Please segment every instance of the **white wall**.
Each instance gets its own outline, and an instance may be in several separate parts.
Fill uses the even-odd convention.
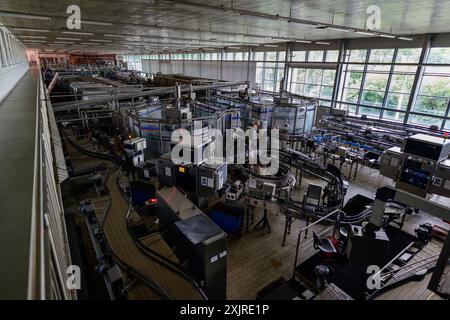
[[[29,68],[25,48],[22,43],[15,38],[6,28],[0,25],[0,103],[2,102]]]
[[[221,80],[232,81],[249,81],[254,83],[256,79],[256,62],[240,61],[210,61],[204,60],[200,61],[194,60],[175,60],[170,61],[162,60],[152,60],[142,59],[142,72],[157,74],[156,73],[160,72],[164,74],[183,74],[187,76],[198,77]]]
[[[0,68],[0,104],[15,86],[29,68],[27,61],[19,64],[7,67]]]

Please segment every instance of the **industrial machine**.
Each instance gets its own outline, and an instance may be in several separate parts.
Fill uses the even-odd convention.
[[[192,117],[192,113],[189,108],[190,107],[182,108],[172,107],[168,107],[165,109],[166,117],[167,119],[178,120],[182,119],[184,120],[191,119]]]
[[[196,196],[205,198],[218,196],[218,192],[223,189],[227,180],[227,164],[226,162],[214,164],[204,163],[200,165],[191,164],[187,165],[173,163],[167,154],[157,160],[157,173],[160,184],[167,186],[176,186],[180,188],[184,191]]]
[[[195,129],[197,130],[193,132],[194,136],[190,141],[181,141],[175,146],[179,151],[174,160],[173,156],[173,152],[177,153],[174,148],[171,153],[165,154],[158,159],[157,166],[157,172],[160,183],[166,186],[177,186],[194,196],[205,198],[218,196],[217,192],[223,188],[227,180],[227,163],[221,159],[213,159],[214,153],[214,145],[212,139],[206,134],[205,127]]]
[[[216,164],[212,163],[213,164],[204,163],[198,167],[198,174],[200,183],[198,188],[199,194],[203,197],[210,197],[217,196],[217,191],[222,190],[227,180],[227,162],[220,162]]]
[[[269,104],[252,104],[251,109],[251,117],[255,124],[257,124],[259,128],[263,129],[267,129],[268,128],[272,125],[272,121],[273,105]]]
[[[236,180],[232,185],[227,191],[225,195],[226,201],[229,202],[233,203],[239,200],[240,197],[243,191],[243,186],[240,180]]]
[[[422,134],[415,134],[405,139],[401,148],[397,147],[392,147],[384,152],[381,159],[381,174],[393,179],[396,183],[396,188],[424,197],[431,194],[435,194],[450,197],[450,162],[447,158],[450,152],[450,141],[439,137]]]
[[[144,162],[144,151],[147,147],[146,140],[145,138],[135,137],[124,142],[124,148],[127,154],[127,157],[131,164],[135,167],[142,165]]]
[[[417,209],[447,221],[450,219],[450,211],[448,207],[431,200],[431,195],[435,194],[450,197],[450,173],[448,156],[450,152],[450,142],[443,138],[422,134],[415,134],[405,139],[401,148],[391,148],[383,153],[380,172],[387,177],[393,178],[396,182],[396,187],[384,187],[377,190],[371,216],[368,224],[363,227],[352,226],[349,238],[349,245],[347,249],[347,255],[350,259],[367,264],[373,264],[382,265],[386,250],[390,240],[386,235],[383,226],[385,211],[388,202],[400,203],[405,206]],[[449,258],[442,258],[449,253],[441,252],[442,261]],[[431,281],[430,287],[436,288],[436,282]],[[366,250],[370,251],[370,256],[366,255]],[[359,244],[363,244],[364,250]]]
[[[278,127],[282,134],[286,134],[291,135],[302,134],[311,131],[315,120],[316,112],[316,107],[315,102],[303,105],[297,104],[291,104],[284,102],[282,104],[281,100],[274,109],[273,122],[273,126]]]
[[[162,155],[157,161],[157,174],[160,184],[165,185],[163,186],[171,187],[173,186],[175,182],[174,173],[174,166],[172,162],[171,156],[170,152]]]
[[[213,221],[190,201],[184,194],[174,187],[172,188],[164,188],[156,193],[159,205],[159,217],[168,230],[170,238],[175,245],[177,256],[186,261],[187,268],[194,277],[198,279],[209,299],[226,299],[226,280],[227,234],[220,229]]]

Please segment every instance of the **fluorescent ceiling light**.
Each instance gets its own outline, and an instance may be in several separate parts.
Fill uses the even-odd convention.
[[[194,11],[202,13],[202,12],[207,13],[217,14],[218,12],[224,14],[232,13],[232,11],[230,10],[225,10],[221,8],[217,8],[211,7],[212,8],[204,7],[200,6],[202,5],[191,4],[177,3],[173,6],[177,9],[186,9],[184,10]]]
[[[202,50],[209,51],[213,51],[217,49],[212,48],[203,48]]]
[[[386,38],[395,38],[395,36],[394,35],[384,34],[378,34],[378,36]]]
[[[46,32],[44,33],[50,32],[50,30],[40,29],[23,28],[14,28],[14,30],[21,31],[39,32]]]
[[[41,39],[45,39],[48,37],[46,36],[42,36],[26,35],[19,35],[20,38],[32,38]],[[24,41],[28,41],[26,40],[24,39]]]
[[[10,17],[26,19],[42,20],[51,21],[51,18],[49,17],[36,15],[24,14],[20,13],[4,12],[0,12],[0,16],[5,17]]]
[[[338,31],[343,32],[348,32],[351,30],[349,29],[342,28],[340,27],[336,27],[328,26],[327,29]]]
[[[330,43],[328,42],[317,41],[314,43],[321,45],[330,45]]]
[[[232,46],[228,47],[228,49],[242,49],[239,47],[235,47]]]
[[[125,38],[130,37],[126,35],[112,34],[104,34],[105,37],[116,37]]]
[[[366,35],[376,35],[376,34],[372,32],[368,32],[367,30],[367,32],[363,31],[355,31],[355,33]]]
[[[90,42],[92,43],[83,42],[80,44],[87,45],[102,45],[99,43],[94,43]]]
[[[46,41],[44,40],[28,40],[24,39],[26,40],[22,40],[23,42],[38,43],[46,43]]]
[[[48,44],[48,46],[59,46],[59,47],[63,46],[63,44],[59,44],[51,43],[52,44]]]
[[[284,38],[282,38],[272,37],[272,40],[287,41],[290,39]]]
[[[93,21],[85,20],[81,20],[81,24],[95,25],[104,26],[113,26],[113,24],[109,22],[103,22]]]
[[[263,46],[266,47],[277,48],[280,46],[276,45],[264,44]]]
[[[255,44],[251,43],[253,44],[246,44],[244,45],[251,46],[260,46],[260,44]]]
[[[89,39],[89,41],[96,42],[101,42],[110,43],[113,41],[109,40],[95,39]]]
[[[62,31],[63,34],[68,34],[79,35],[83,35],[90,36],[94,35],[94,33],[84,32],[67,31]]]
[[[411,41],[415,40],[413,38],[405,37],[397,37],[397,39],[402,40]]]
[[[308,44],[312,43],[312,41],[306,40],[296,40],[293,42],[304,43],[308,43]]]
[[[74,44],[74,42],[70,42],[60,41],[55,41],[52,43],[59,44]]]
[[[81,38],[68,38],[60,37],[56,37],[57,40],[62,40],[77,41],[81,41]]]

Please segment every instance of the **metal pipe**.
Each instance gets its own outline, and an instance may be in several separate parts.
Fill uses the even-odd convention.
[[[84,100],[75,102],[56,104],[54,104],[54,112],[73,110],[71,109],[82,107],[86,107],[97,104],[107,103],[116,100],[122,100],[138,98],[142,97],[159,95],[173,92],[173,87],[168,87],[166,88],[146,91],[135,94],[124,94],[112,95],[111,97],[88,100]],[[230,82],[207,85],[192,86],[192,89],[187,87],[183,88],[180,88],[181,93],[189,92],[189,90],[195,91],[199,91],[213,89],[243,85],[247,84],[247,81],[241,81],[239,82]]]

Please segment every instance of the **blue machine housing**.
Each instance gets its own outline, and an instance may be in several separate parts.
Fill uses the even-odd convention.
[[[240,233],[244,215],[244,209],[236,206],[224,203],[216,203],[208,212],[208,214],[213,221],[223,230],[228,234],[239,235]]]
[[[150,184],[137,181],[132,181],[131,184],[131,196],[134,204],[144,206],[146,201],[147,201],[151,198],[156,198],[155,190],[154,186]]]

